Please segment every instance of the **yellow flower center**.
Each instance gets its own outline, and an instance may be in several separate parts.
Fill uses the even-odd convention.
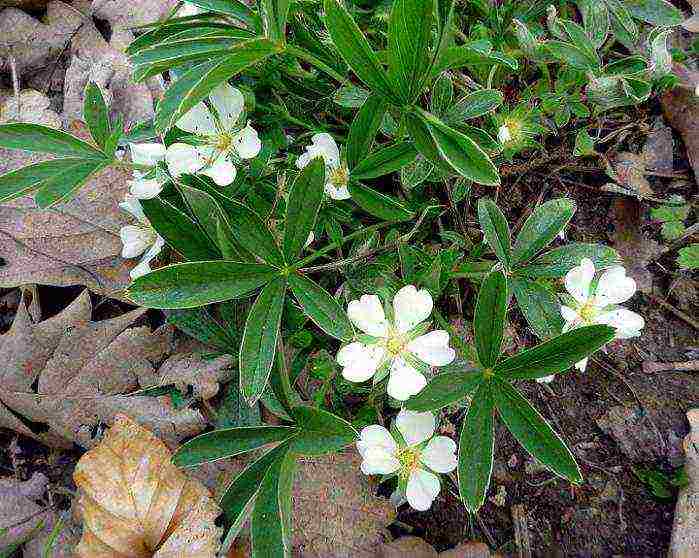
[[[508,130],[511,139],[515,139],[521,134],[522,128],[522,123],[518,120],[510,119],[506,119],[504,123]]]
[[[582,320],[587,323],[590,323],[596,315],[597,311],[596,307],[592,304],[592,300],[590,300],[580,307],[578,312]]]
[[[230,151],[233,145],[233,138],[232,134],[226,132],[222,132],[217,136],[215,141],[213,145],[219,152],[226,152]]]
[[[347,166],[343,163],[336,168],[330,171],[329,176],[330,181],[334,186],[339,187],[347,186],[349,182],[349,172]]]
[[[404,339],[399,336],[390,336],[385,343],[386,350],[393,356],[399,355],[403,351],[405,343]]]
[[[420,468],[420,459],[421,451],[414,447],[408,447],[401,450],[397,457],[400,463],[400,471],[399,473],[401,477],[407,479],[413,471]]]

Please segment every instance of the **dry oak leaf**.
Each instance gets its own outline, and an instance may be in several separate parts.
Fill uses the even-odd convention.
[[[373,492],[366,477],[360,474],[360,456],[354,452],[344,452],[321,457],[299,457],[293,492],[293,554],[307,558],[372,558],[376,556],[376,548],[391,538],[385,527],[395,519],[395,509],[388,499],[377,497]]]
[[[82,538],[76,549],[76,556],[83,558],[124,557],[135,558],[214,557],[219,545],[222,530],[213,523],[221,511],[200,482],[189,478],[171,462],[172,454],[161,440],[127,416],[117,415],[112,426],[105,434],[101,442],[80,458],[73,476],[80,493],[79,502],[84,522]]]
[[[699,85],[699,72],[687,68],[678,64],[674,64],[673,71],[680,79],[679,85],[664,93],[661,99],[663,113],[670,124],[681,136],[685,145],[688,159],[693,169],[695,177],[699,177],[699,98],[696,94],[696,89]]]
[[[131,327],[147,310],[137,309],[117,317],[95,322],[91,321],[92,307],[88,291],[84,292],[59,314],[43,321],[34,322],[27,309],[26,297],[21,301],[11,330],[0,338],[0,359],[4,365],[0,370],[0,427],[9,428],[53,446],[70,446],[74,442],[86,447],[95,443],[94,434],[102,423],[111,423],[116,413],[127,413],[157,432],[160,437],[174,446],[183,438],[197,434],[205,427],[205,420],[199,411],[189,408],[175,409],[169,396],[152,397],[127,394],[159,383],[159,377],[153,363],[162,361],[169,351],[173,331],[167,326],[152,332],[149,326]]]

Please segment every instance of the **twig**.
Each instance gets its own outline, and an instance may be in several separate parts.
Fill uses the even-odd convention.
[[[476,520],[480,529],[485,536],[491,549],[496,548],[497,544],[494,538],[485,524],[480,515],[476,512],[475,514]]]
[[[692,360],[684,362],[671,362],[667,363],[661,362],[652,362],[648,361],[643,363],[642,366],[643,371],[647,373],[654,373],[664,371],[681,371],[686,372],[699,370],[699,360]]]
[[[677,317],[681,319],[691,326],[696,330],[699,330],[699,323],[688,315],[673,306],[665,300],[650,293],[646,293],[649,298],[664,308],[672,313]]]
[[[515,541],[519,558],[531,558],[531,543],[528,526],[528,514],[524,504],[518,504],[511,507],[511,513],[514,527]]]

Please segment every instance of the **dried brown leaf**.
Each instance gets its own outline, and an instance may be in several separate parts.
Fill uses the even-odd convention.
[[[181,391],[186,392],[190,385],[193,389],[193,393],[196,398],[207,400],[215,396],[218,392],[220,383],[231,379],[233,375],[231,369],[235,359],[230,355],[225,355],[209,360],[204,360],[200,354],[175,354],[162,364],[159,371],[161,384],[173,384]]]
[[[694,92],[699,83],[699,72],[689,70],[676,64],[673,69],[680,79],[680,85],[666,92],[661,99],[663,113],[670,124],[681,136],[685,145],[689,162],[693,168],[695,177],[699,176],[699,99]]]
[[[21,302],[10,331],[0,338],[0,358],[6,364],[0,372],[0,425],[55,446],[65,446],[75,442],[84,446],[90,446],[98,426],[103,423],[111,423],[116,413],[127,413],[157,432],[160,437],[173,445],[183,438],[199,433],[206,424],[200,412],[189,408],[175,409],[169,396],[152,397],[139,395],[124,395],[146,387],[160,384],[160,376],[153,363],[162,361],[169,351],[172,331],[166,326],[154,332],[147,326],[129,327],[147,311],[138,309],[115,318],[94,322],[90,321],[92,310],[89,293],[85,291],[60,314],[36,324],[30,317],[25,299]],[[37,431],[31,423],[45,424],[45,431]]]
[[[76,550],[76,556],[83,558],[101,558],[107,556],[152,557],[214,557],[219,544],[221,529],[215,526],[214,522],[220,511],[201,482],[190,479],[171,462],[172,455],[164,443],[147,430],[125,415],[117,415],[112,426],[99,444],[82,456],[77,465],[73,477],[80,492],[80,505],[84,521],[83,536]]]
[[[374,495],[365,476],[360,473],[360,458],[355,452],[348,452],[321,457],[308,458],[300,457],[294,485],[293,500],[294,536],[293,540],[294,552],[307,558],[365,558],[376,556],[376,548],[390,538],[385,527],[392,522],[396,512],[388,500]]]

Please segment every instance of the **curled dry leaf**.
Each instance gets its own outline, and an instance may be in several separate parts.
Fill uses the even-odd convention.
[[[152,332],[149,326],[129,327],[145,313],[146,309],[138,309],[114,318],[95,322],[91,321],[92,308],[88,291],[84,292],[57,316],[35,323],[27,310],[27,302],[23,297],[10,331],[0,338],[0,359],[5,363],[0,373],[0,426],[11,429],[54,446],[70,446],[73,441],[87,447],[94,443],[93,436],[101,423],[111,423],[116,413],[126,412],[157,432],[160,437],[173,445],[183,438],[199,433],[205,426],[204,418],[198,411],[190,408],[175,409],[169,396],[152,397],[139,395],[130,396],[124,395],[143,388],[159,384],[159,375],[152,363],[162,361],[170,348],[171,330],[166,326]]]
[[[77,465],[73,477],[80,494],[79,501],[84,523],[82,538],[76,549],[76,556],[83,558],[101,558],[107,556],[152,557],[189,557],[202,558],[215,556],[222,530],[213,523],[221,511],[211,498],[207,489],[198,481],[190,479],[171,462],[171,453],[162,441],[125,415],[117,415],[112,426],[99,444],[82,456]]]
[[[8,94],[6,99],[0,106],[0,124],[14,121],[40,124],[54,128],[60,129],[61,125],[61,119],[59,115],[50,108],[50,100],[43,94],[36,90],[28,89],[20,92],[18,98],[13,94]]]
[[[699,97],[695,95],[696,88],[699,84],[699,72],[690,70],[677,64],[673,68],[674,72],[680,79],[680,85],[669,90],[662,96],[661,101],[663,112],[670,125],[680,134],[685,145],[689,161],[692,166],[695,176],[699,176]]]
[[[385,526],[392,522],[396,512],[388,500],[374,495],[365,476],[358,474],[361,459],[354,451],[313,458],[299,457],[293,493],[293,550],[306,558],[372,558],[376,556],[376,548],[390,538]]]
[[[44,495],[49,479],[41,473],[35,473],[28,481],[20,481],[11,477],[0,479],[0,549],[4,550],[14,545],[18,545],[32,537],[35,531],[41,530],[42,524],[46,519],[46,505],[40,505],[37,501]]]
[[[230,355],[225,355],[206,361],[198,354],[175,354],[162,364],[160,371],[160,384],[173,384],[181,391],[186,392],[191,385],[195,397],[205,400],[213,398],[218,392],[220,383],[233,378],[232,366],[235,359]]]

